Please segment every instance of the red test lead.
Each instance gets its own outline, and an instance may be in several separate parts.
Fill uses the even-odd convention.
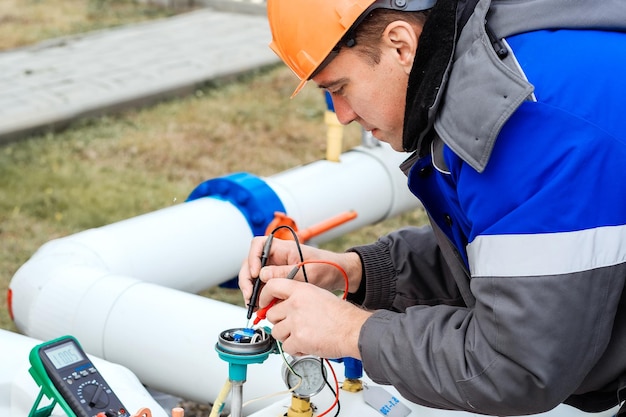
[[[256,317],[253,322],[253,325],[257,325],[261,320],[265,319],[268,311],[278,300],[277,299],[273,299],[267,306],[257,311]]]

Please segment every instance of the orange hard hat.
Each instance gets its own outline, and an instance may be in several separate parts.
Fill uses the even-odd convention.
[[[372,10],[381,8],[405,11],[420,11],[432,8],[437,0],[267,0],[267,13],[272,36],[270,47],[297,76],[301,81],[291,97],[296,95],[308,80],[328,62],[333,58],[331,53],[349,31],[360,23]]]

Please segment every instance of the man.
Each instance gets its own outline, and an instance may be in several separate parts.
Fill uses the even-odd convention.
[[[267,266],[262,271],[259,259],[266,238],[256,238],[238,279],[245,299],[249,302],[253,281],[258,275],[264,284],[258,304],[262,307],[279,300],[267,313],[275,337],[288,353],[361,358],[367,375],[379,383],[394,385],[407,399],[427,406],[495,415],[518,415],[544,412],[564,402],[588,411],[605,410],[618,404],[618,391],[626,385],[626,176],[622,168],[626,162],[626,33],[626,2],[619,0],[437,0],[268,0],[268,16],[273,35],[272,48],[302,81],[298,89],[309,79],[330,93],[340,122],[356,122],[395,149],[412,153],[401,167],[408,177],[409,188],[422,202],[430,218],[429,228],[408,227],[341,254],[303,247],[304,258],[336,261],[349,276],[349,304],[327,290],[343,289],[342,275],[336,268],[314,264],[305,266],[309,283],[283,279],[300,259],[293,242],[273,240]]]

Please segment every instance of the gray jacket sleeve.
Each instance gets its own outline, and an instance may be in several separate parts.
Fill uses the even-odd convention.
[[[599,270],[551,276],[515,277],[482,277],[471,281],[471,289],[477,301],[473,308],[462,306],[429,229],[405,229],[384,237],[372,245],[354,248],[363,261],[366,288],[363,306],[377,310],[361,329],[359,345],[365,371],[377,383],[393,385],[405,398],[425,406],[497,415],[533,414],[550,410],[574,393],[601,389],[607,380],[618,377],[620,370],[605,356],[615,318],[620,316],[620,300],[626,268],[620,264]]]
[[[445,304],[450,305],[463,305],[463,300],[448,267],[441,254],[432,230],[429,226],[419,228],[415,227],[406,227],[381,238],[374,244],[355,247],[349,250],[358,253],[362,261],[364,279],[360,290],[361,298],[351,298],[369,309],[387,309],[395,311],[404,311],[408,306]],[[368,276],[376,279],[367,280]]]

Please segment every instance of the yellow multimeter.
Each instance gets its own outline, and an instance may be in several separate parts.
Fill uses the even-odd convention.
[[[69,417],[130,417],[129,413],[85,353],[76,339],[71,336],[64,336],[36,346],[31,350],[29,357],[31,365],[29,372],[41,389],[37,399],[29,413],[29,417],[46,417],[50,416],[57,402]],[[52,400],[51,404],[42,408],[38,408],[44,395]]]

